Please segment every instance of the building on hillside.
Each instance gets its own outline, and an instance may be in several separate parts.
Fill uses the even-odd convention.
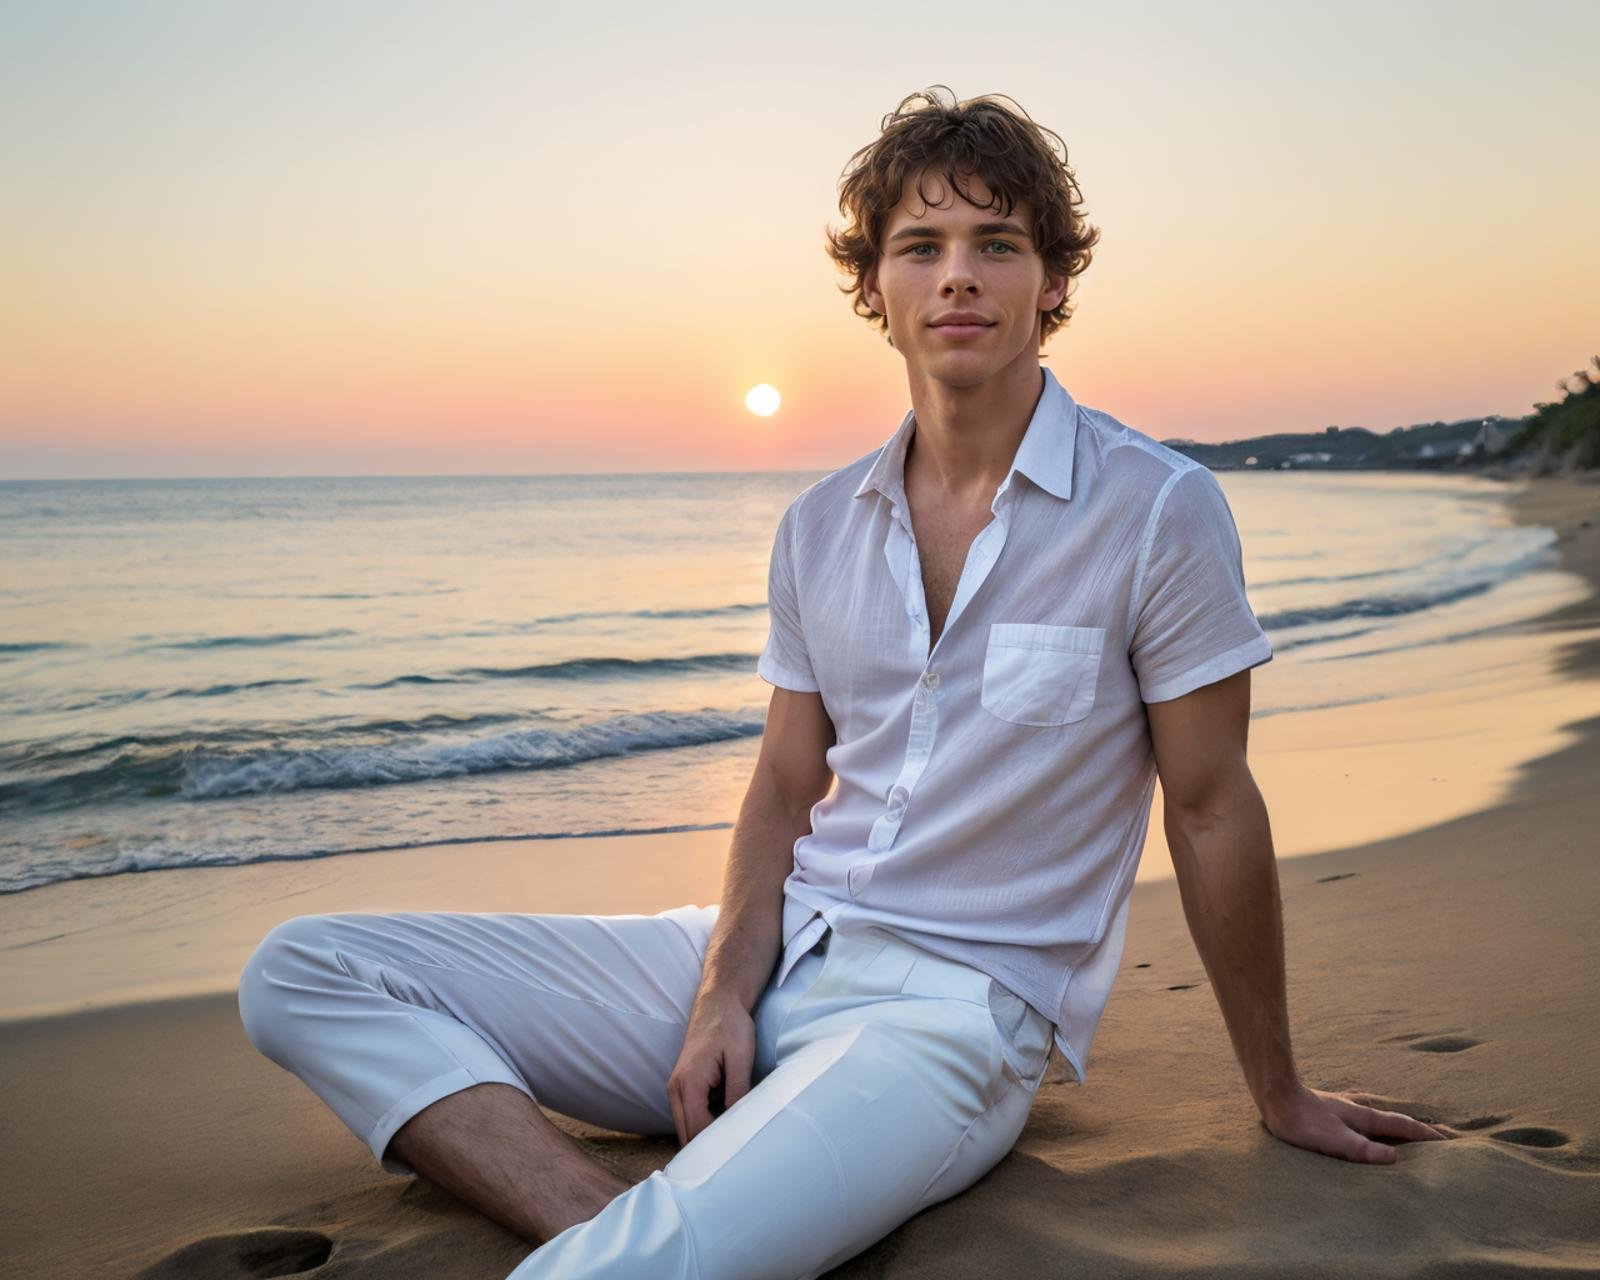
[[[1493,457],[1505,452],[1514,433],[1514,426],[1510,425],[1503,426],[1491,420],[1485,419],[1482,423],[1477,433],[1468,446],[1470,450],[1479,450],[1486,456]]]

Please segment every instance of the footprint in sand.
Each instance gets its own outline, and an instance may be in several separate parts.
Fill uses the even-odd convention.
[[[1522,1146],[1548,1149],[1566,1145],[1570,1140],[1566,1134],[1558,1130],[1541,1126],[1522,1126],[1514,1128],[1500,1130],[1487,1135],[1495,1140]]]
[[[1442,1035],[1410,1041],[1409,1047],[1415,1050],[1433,1053],[1453,1053],[1462,1051],[1483,1043],[1478,1039],[1456,1035]]]
[[[268,1227],[239,1233],[215,1235],[197,1239],[138,1274],[133,1280],[178,1280],[183,1276],[260,1278],[299,1275],[320,1268],[330,1257],[334,1242],[327,1236],[311,1230]]]
[[[1386,1038],[1382,1043],[1404,1043],[1414,1050],[1436,1053],[1450,1053],[1461,1052],[1484,1042],[1468,1036],[1420,1032],[1396,1035]]]

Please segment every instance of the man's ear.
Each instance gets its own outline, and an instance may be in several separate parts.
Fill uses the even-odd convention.
[[[1044,286],[1040,296],[1040,311],[1054,310],[1064,300],[1070,278],[1066,273],[1047,273],[1045,277]]]
[[[878,267],[875,265],[863,275],[862,284],[862,295],[868,306],[881,316],[886,314],[886,308],[878,288]]]

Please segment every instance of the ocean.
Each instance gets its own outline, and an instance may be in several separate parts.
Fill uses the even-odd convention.
[[[732,825],[753,764],[770,689],[754,673],[766,633],[765,576],[774,528],[788,501],[823,472],[503,477],[393,477],[0,482],[0,893],[78,878],[485,840],[657,832]],[[1472,682],[1475,637],[1517,627],[1565,589],[1552,529],[1512,525],[1495,480],[1433,473],[1219,473],[1240,530],[1249,596],[1277,655],[1253,675],[1253,718],[1297,714]]]

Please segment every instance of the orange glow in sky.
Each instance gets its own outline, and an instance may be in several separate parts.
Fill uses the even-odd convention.
[[[1277,431],[1525,413],[1600,347],[1600,169],[1585,162],[1600,104],[1586,60],[1600,35],[1600,6],[1547,3],[1486,12],[1443,4],[1145,6],[1128,13],[1029,2],[1004,11],[976,42],[963,5],[862,13],[845,33],[825,14],[751,12],[700,22],[648,5],[552,15],[544,5],[398,11],[388,6],[169,5],[95,10],[24,0],[0,17],[0,159],[9,177],[0,250],[0,476],[820,469],[843,465],[888,437],[909,405],[902,359],[852,311],[822,246],[844,164],[905,94],[939,81],[965,96],[1004,92],[1065,139],[1101,243],[1047,361],[1075,397],[1159,438],[1217,440]],[[780,389],[781,405],[763,418],[744,403],[758,383]]]

